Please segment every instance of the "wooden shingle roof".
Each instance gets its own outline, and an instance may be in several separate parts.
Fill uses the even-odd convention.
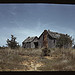
[[[60,35],[65,35],[60,33],[49,31],[51,30],[46,30],[50,37],[51,35],[52,38],[56,38],[55,39],[60,37]],[[44,33],[44,32],[38,37],[40,38]],[[44,31],[45,31],[45,30],[44,29]]]
[[[34,37],[29,37],[22,42],[32,42],[35,38],[39,38],[36,36]]]
[[[52,31],[48,30],[48,34],[53,38],[59,38],[60,36],[60,34],[55,32],[50,32]]]

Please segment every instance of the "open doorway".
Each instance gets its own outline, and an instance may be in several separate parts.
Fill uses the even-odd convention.
[[[34,42],[35,48],[38,48],[38,42]]]

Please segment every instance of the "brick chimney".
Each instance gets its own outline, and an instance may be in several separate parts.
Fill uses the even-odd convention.
[[[43,37],[43,47],[48,48],[48,44],[47,35],[48,34],[47,30],[44,30]]]

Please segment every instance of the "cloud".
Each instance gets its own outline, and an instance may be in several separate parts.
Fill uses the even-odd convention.
[[[13,16],[15,16],[16,15],[16,11],[17,7],[16,5],[10,5],[10,9],[7,11]]]
[[[16,13],[12,11],[9,13],[14,16],[16,15]]]

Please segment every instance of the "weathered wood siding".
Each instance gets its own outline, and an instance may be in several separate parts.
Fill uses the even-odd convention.
[[[29,42],[27,42],[23,44],[23,48],[31,48],[31,43]]]
[[[31,48],[35,48],[35,46],[34,42],[38,42],[38,38],[35,38],[31,43]]]
[[[35,48],[34,42],[31,42],[31,48]]]
[[[38,47],[41,48],[43,47],[43,35],[39,38],[38,43]]]
[[[47,37],[48,41],[48,48],[55,48],[56,46],[56,39],[52,38],[48,35],[48,39]]]
[[[54,39],[49,39],[48,37],[48,48],[55,48]]]

